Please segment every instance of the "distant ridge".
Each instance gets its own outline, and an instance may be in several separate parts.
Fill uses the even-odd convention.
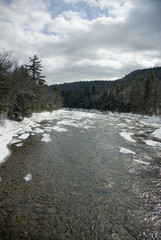
[[[92,81],[82,82],[66,83],[58,85],[62,97],[63,103],[63,107],[73,108],[94,109],[105,111],[129,112],[142,114],[155,115],[161,115],[161,67],[157,67],[155,68],[151,68],[138,70],[134,71],[120,79],[113,81]]]
[[[161,80],[161,67],[154,67],[156,68],[151,68],[136,70],[130,73],[121,79],[122,80],[124,80],[126,82],[130,82],[136,79],[137,78],[142,78],[142,77],[144,78],[148,76],[149,72],[151,72],[152,71],[154,75],[154,76],[157,80]]]
[[[86,87],[87,87],[91,90],[94,86],[97,90],[102,90],[103,88],[108,87],[115,82],[116,84],[122,81],[123,81],[126,83],[134,81],[137,78],[144,78],[148,76],[149,72],[153,71],[154,76],[156,79],[161,81],[161,67],[157,67],[153,68],[141,69],[133,71],[130,73],[124,76],[123,78],[114,80],[101,80],[83,81],[75,82],[59,84],[55,84],[59,86],[60,91],[64,90],[65,91],[71,90],[72,91],[82,90]],[[55,85],[50,85],[51,90],[54,86]]]

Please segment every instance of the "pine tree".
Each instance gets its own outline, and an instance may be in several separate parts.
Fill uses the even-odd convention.
[[[27,67],[28,73],[32,78],[34,83],[34,84],[39,85],[44,85],[45,81],[44,78],[46,77],[41,75],[42,69],[41,60],[39,60],[39,59],[35,54],[33,58],[29,57],[31,64],[32,65],[25,65],[26,69]]]

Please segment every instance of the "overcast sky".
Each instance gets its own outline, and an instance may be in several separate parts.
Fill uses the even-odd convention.
[[[161,66],[161,0],[0,0],[0,51],[7,50],[13,50],[13,58],[17,60],[19,64],[29,64],[29,58],[35,54],[42,60],[43,70],[43,74],[46,75],[46,80],[48,84],[86,80],[113,80],[122,77],[132,71],[137,69],[150,67]]]

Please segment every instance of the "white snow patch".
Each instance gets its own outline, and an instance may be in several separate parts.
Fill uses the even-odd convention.
[[[130,137],[135,134],[131,133],[133,132],[124,132],[126,131],[122,132],[121,131],[120,135],[127,140],[133,142],[135,142],[135,140]]]
[[[8,146],[12,143],[16,143],[17,140],[14,140],[13,137],[18,139],[23,140],[29,137],[30,134],[33,135],[37,133],[44,133],[44,132],[41,128],[40,130],[41,125],[37,122],[40,122],[47,119],[47,120],[51,119],[51,120],[60,118],[59,117],[59,116],[66,115],[68,111],[63,110],[59,110],[57,111],[41,113],[35,113],[29,118],[24,118],[24,120],[20,122],[12,121],[6,118],[2,119],[0,122],[0,163],[4,162],[10,154],[10,149],[9,151]],[[32,133],[32,128],[36,128],[33,131]]]
[[[144,134],[144,131],[139,131],[140,136],[141,135]]]
[[[76,126],[75,121],[76,120],[62,120],[60,121],[56,124],[61,125],[72,126]]]
[[[152,133],[153,136],[159,139],[161,139],[161,128],[157,129]]]
[[[43,130],[39,128],[35,128],[32,132],[32,133],[36,133],[36,134],[40,133],[44,133],[44,130]]]
[[[21,142],[21,140],[17,138],[14,137],[10,143],[11,144],[13,144]]]
[[[25,181],[27,182],[31,180],[32,180],[32,174],[27,174],[24,178]]]
[[[44,127],[44,131],[46,132],[50,132],[54,129],[51,127],[50,127],[46,126],[48,127]]]
[[[161,124],[161,118],[156,116],[152,116],[151,118],[151,116],[143,115],[128,113],[115,113],[115,117],[116,116],[120,118],[125,120],[126,122],[137,121],[142,125],[147,126],[152,126],[157,127],[159,128]]]
[[[132,160],[138,163],[149,165],[151,163],[148,163],[144,161],[136,159],[134,159]]]
[[[161,147],[161,143],[156,141],[150,140],[145,140],[144,142],[148,145],[154,147]]]
[[[92,121],[88,122],[90,121],[85,120],[81,122],[76,120],[68,119],[70,120],[65,119],[67,120],[62,120],[57,123],[59,125],[72,126],[77,128],[81,128],[88,129],[92,127],[88,125],[90,123],[91,125]]]
[[[20,147],[24,144],[23,143],[20,143],[16,144],[16,147]]]
[[[25,126],[24,129],[25,132],[32,132],[32,128],[29,126]]]
[[[125,120],[127,123],[131,123],[133,121],[129,119],[125,119]]]
[[[19,136],[18,137],[18,138],[23,140],[27,139],[30,135],[29,133],[25,133]]]
[[[5,141],[4,142],[0,144],[1,149],[0,154],[0,163],[6,162],[5,161],[8,156],[9,158],[10,153],[11,153],[7,146],[8,145],[8,141],[7,140]]]
[[[130,150],[125,148],[119,147],[120,149],[120,153],[131,154],[135,155],[136,153]]]
[[[66,132],[67,130],[67,129],[59,127],[60,126],[54,126],[53,129],[54,130],[58,132]]]
[[[14,138],[18,137],[18,134],[14,134],[13,137]]]
[[[26,131],[22,130],[17,133],[20,135],[21,135],[25,133],[25,132]]]
[[[43,135],[43,139],[42,137],[41,141],[46,142],[51,142],[51,139],[49,134],[44,133]]]

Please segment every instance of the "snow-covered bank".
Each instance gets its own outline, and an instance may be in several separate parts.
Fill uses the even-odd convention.
[[[50,142],[52,141],[49,134],[48,133],[52,131],[56,131],[61,133],[69,131],[65,128],[61,126],[67,126],[78,127],[82,128],[87,129],[89,128],[92,122],[90,119],[92,119],[96,117],[96,112],[95,114],[90,112],[78,111],[70,111],[62,109],[55,111],[51,112],[33,113],[31,117],[30,118],[26,118],[21,122],[12,121],[6,118],[1,119],[0,124],[0,163],[3,163],[7,158],[10,154],[9,145],[12,144],[16,144],[17,148],[23,145],[22,141],[26,139],[32,135],[38,134],[42,134],[42,138],[41,141],[44,142]],[[53,127],[52,126],[51,128],[49,124],[43,126],[39,123],[46,120],[50,122],[57,120],[57,124]],[[90,118],[87,121],[86,118]],[[62,120],[64,117],[65,121]]]
[[[22,146],[22,141],[26,139],[31,135],[35,134],[36,133],[44,133],[44,132],[41,128],[40,122],[46,119],[48,120],[52,119],[53,120],[56,114],[55,115],[56,112],[45,112],[41,113],[34,113],[30,118],[26,118],[21,122],[12,121],[8,119],[5,118],[0,120],[0,163],[2,163],[9,157],[10,153],[8,146],[11,144],[17,143],[17,146]],[[57,110],[57,115],[60,113]]]

